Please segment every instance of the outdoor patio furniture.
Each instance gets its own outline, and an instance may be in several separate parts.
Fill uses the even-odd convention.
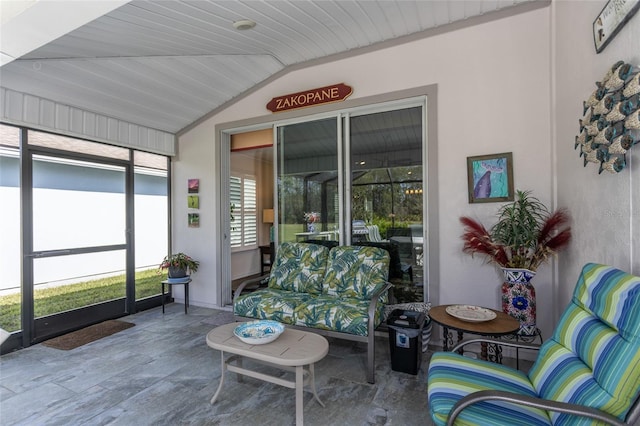
[[[592,263],[584,266],[572,298],[551,338],[541,346],[510,341],[499,341],[501,345],[520,347],[539,348],[538,357],[528,374],[499,364],[468,358],[453,352],[440,352],[433,355],[428,372],[428,398],[430,415],[436,425],[455,424],[476,425],[545,425],[590,424],[594,421],[615,425],[636,424],[640,417],[640,278],[611,267]],[[478,342],[484,339],[472,339],[467,342]],[[462,342],[454,351],[466,344]]]
[[[376,327],[383,321],[384,306],[388,301],[387,291],[392,286],[387,281],[389,267],[389,255],[387,251],[374,247],[338,246],[330,250],[324,246],[314,244],[286,242],[279,245],[267,288],[241,295],[241,290],[253,280],[246,281],[236,290],[233,305],[236,320],[270,319],[295,327],[333,337],[367,343],[367,381],[374,384],[375,376],[374,348]]]

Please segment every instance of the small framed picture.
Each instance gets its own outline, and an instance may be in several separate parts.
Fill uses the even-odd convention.
[[[467,157],[468,189],[469,203],[501,202],[514,200],[513,168],[512,163],[512,153],[504,153],[471,157]]]
[[[188,227],[193,228],[198,228],[200,225],[200,217],[198,213],[189,213],[188,216]]]
[[[188,179],[188,193],[198,193],[199,191],[199,179]]]
[[[187,197],[188,203],[188,208],[195,209],[199,209],[199,196],[197,195],[190,195]]]

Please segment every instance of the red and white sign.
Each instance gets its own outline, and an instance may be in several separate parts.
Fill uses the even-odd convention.
[[[333,85],[272,98],[270,102],[265,106],[272,112],[278,112],[328,103],[343,101],[352,94],[352,88],[342,83]]]

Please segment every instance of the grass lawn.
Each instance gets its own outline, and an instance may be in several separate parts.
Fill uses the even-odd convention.
[[[70,310],[106,301],[125,297],[125,274],[122,275],[73,284],[35,290],[34,295],[34,309],[36,318]],[[0,327],[10,332],[21,330],[21,293],[0,296]],[[155,295],[160,293],[160,281],[166,278],[166,275],[157,275],[157,269],[136,272],[136,300]]]

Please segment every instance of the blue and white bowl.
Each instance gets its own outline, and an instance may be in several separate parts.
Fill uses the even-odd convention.
[[[276,321],[266,320],[259,320],[239,324],[234,330],[234,335],[246,344],[257,345],[266,344],[272,342],[278,338],[285,328],[284,325]]]

